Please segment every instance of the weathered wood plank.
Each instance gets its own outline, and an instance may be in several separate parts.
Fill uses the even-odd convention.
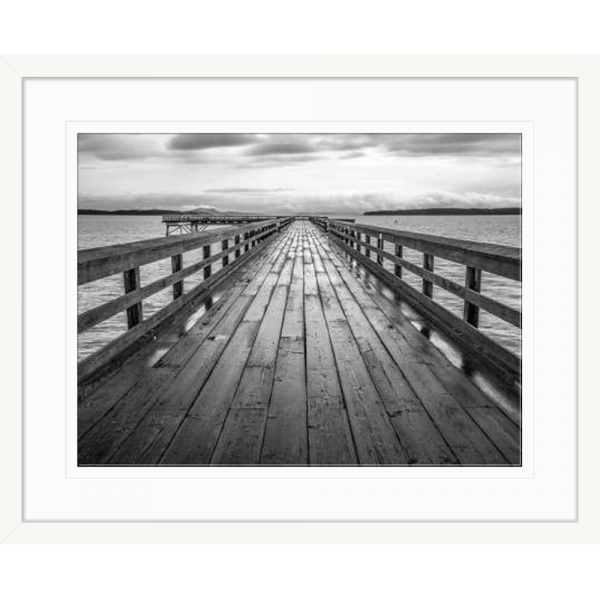
[[[161,464],[207,464],[211,457],[222,427],[232,402],[249,354],[259,327],[259,323],[241,321],[227,347],[189,411],[160,461]]]
[[[272,385],[272,374],[266,373],[262,367],[246,370],[247,363],[260,330],[263,318],[278,280],[278,273],[273,271],[282,268],[285,257],[285,252],[292,241],[288,240],[267,274],[260,288],[252,298],[249,306],[234,335],[186,417],[161,460],[161,464],[174,463],[207,464],[215,453],[214,460],[218,461],[240,460],[233,448],[224,443],[229,439],[227,433],[219,449],[215,451],[230,410],[239,406],[232,406],[235,399],[240,400],[243,394],[246,401],[252,406],[252,402],[259,402],[258,398]],[[244,376],[252,380],[257,386],[257,376],[263,377],[263,382],[267,382],[264,388],[258,385],[250,399],[244,395],[248,389]],[[236,411],[231,427],[235,428],[244,414]],[[273,334],[272,330],[266,330],[265,336]],[[237,396],[238,385],[241,389]],[[251,439],[250,434],[244,438]]]
[[[331,263],[326,263],[330,281],[333,285],[338,299],[375,385],[398,436],[408,455],[410,464],[450,464],[458,462],[413,391],[374,330],[359,304],[346,285],[337,268]],[[317,241],[317,249],[323,258],[325,250]]]
[[[307,400],[304,341],[300,338],[281,338],[272,392],[267,418],[260,460],[261,464],[286,465],[308,465],[308,449]]]
[[[142,341],[144,337],[151,336],[169,320],[173,318],[180,310],[208,292],[227,277],[241,267],[254,254],[248,253],[236,261],[223,268],[209,279],[199,284],[189,291],[170,303],[147,319],[109,343],[98,351],[82,360],[78,365],[78,383],[84,383],[109,367],[114,360],[121,360],[121,357]]]
[[[478,387],[461,371],[450,362],[448,358],[408,321],[397,305],[371,286],[363,279],[359,280],[345,269],[345,265],[336,252],[331,253],[332,260],[342,273],[346,272],[345,281],[361,305],[371,324],[378,332],[383,343],[398,364],[420,362],[429,365],[439,379],[448,389],[453,391],[456,398],[466,410],[474,407],[483,408],[497,407],[497,403]],[[502,393],[509,405],[518,406],[520,399],[515,390],[504,389]],[[508,417],[519,425],[520,419],[519,410],[512,410]],[[386,315],[382,320],[381,311]]]
[[[307,393],[307,411],[310,464],[329,465],[358,464],[358,460],[343,399],[340,382],[321,302],[319,296],[314,267],[310,261],[310,251],[307,256],[308,242],[305,232],[304,239],[304,294],[306,337]]]
[[[268,412],[260,461],[263,465],[305,465],[309,464],[308,445],[307,399],[304,329],[303,266],[301,235],[304,230],[304,223],[298,225],[294,244],[289,254],[293,267],[277,355],[273,386]]]
[[[186,331],[186,323],[191,311],[195,312],[194,306],[189,306],[187,311],[182,311],[167,331],[161,331],[135,354],[128,358],[118,370],[110,374],[93,386],[79,386],[79,437],[117,402],[132,387],[142,378],[148,369],[154,366],[161,367],[181,368],[218,323],[220,318],[236,300],[244,286],[243,277],[255,277],[261,264],[257,261],[245,265],[237,282],[232,286],[225,283],[222,287],[223,295],[212,307],[210,311],[200,319],[181,337],[180,331]],[[265,247],[264,251],[274,252],[274,248]],[[269,256],[265,255],[265,260],[269,261]]]
[[[357,344],[333,289],[326,274],[317,274],[319,291],[339,375],[348,417],[360,463],[364,465],[383,464],[409,464],[409,458],[390,421],[381,398],[365,364]]]
[[[507,460],[464,409],[459,405],[451,394],[441,384],[427,365],[412,364],[403,366],[403,373],[411,386],[420,399],[451,449],[463,465],[507,465]]]
[[[296,234],[292,232],[283,252],[273,266],[274,271],[280,271],[258,333],[221,433],[211,460],[212,464],[257,464],[260,457],[269,404],[273,385],[275,368],[293,266],[292,254],[296,246]]]
[[[160,391],[156,403],[149,412],[141,417],[138,424],[111,459],[111,463],[130,463],[153,464],[157,463],[182,422],[194,401],[230,342],[233,338],[250,299],[246,298],[235,304],[234,309],[227,314],[181,370],[175,373]],[[151,395],[155,392],[144,382],[147,394]]]
[[[485,362],[487,368],[493,371],[510,385],[520,382],[521,372],[521,360],[511,352],[498,344],[494,343],[488,337],[430,299],[417,291],[409,285],[378,265],[370,261],[365,261],[364,257],[345,245],[342,249],[359,260],[365,267],[373,272],[389,287],[400,295],[428,320],[455,338],[468,353],[476,360]]]

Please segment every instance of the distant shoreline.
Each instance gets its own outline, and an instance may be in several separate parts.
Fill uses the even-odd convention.
[[[521,208],[503,208],[489,209],[471,208],[467,209],[453,208],[432,208],[430,209],[407,209],[367,211],[362,214],[365,216],[420,216],[453,215],[522,215]],[[184,211],[153,209],[138,210],[132,209],[113,210],[113,211],[98,209],[78,209],[78,215],[89,216],[151,216],[174,215],[192,214],[207,215],[231,215],[252,214],[261,215],[258,213],[221,212],[215,210],[199,211]]]
[[[416,215],[430,216],[439,215],[521,215],[522,212],[521,208],[502,208],[490,209],[470,208],[466,209],[454,208],[433,208],[429,209],[414,209],[388,210],[368,211],[363,213],[364,216],[378,216],[389,215],[398,216],[407,215],[405,216]]]
[[[78,209],[78,215],[91,216],[151,216],[195,214],[200,215],[210,215],[214,216],[225,215],[236,215],[249,214],[251,213],[227,212],[223,212],[215,210],[205,210],[181,211],[161,209],[147,209],[141,210],[131,209],[113,210],[113,211],[98,209]]]

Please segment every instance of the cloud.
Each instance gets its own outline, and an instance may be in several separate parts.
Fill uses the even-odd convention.
[[[145,159],[163,154],[160,137],[144,134],[78,134],[78,152],[81,157],[93,157],[102,161],[121,161],[135,159]]]
[[[342,190],[325,192],[319,191],[282,190],[278,192],[261,196],[259,200],[250,193],[233,194],[229,191],[208,191],[198,194],[174,194],[164,193],[130,194],[103,196],[79,195],[79,208],[92,208],[109,210],[126,209],[143,209],[154,208],[178,210],[192,210],[196,208],[214,208],[224,212],[228,211],[265,214],[361,214],[369,210],[447,207],[458,208],[484,208],[521,207],[521,201],[519,197],[504,196],[480,190],[473,190],[462,193],[444,190],[425,191],[411,196],[405,196],[399,191],[392,190],[361,193],[349,190]]]
[[[394,135],[386,142],[385,147],[387,151],[399,156],[414,156],[418,157],[431,156],[461,157],[465,156],[474,157],[478,156],[485,157],[510,155],[515,156],[520,156],[521,148],[521,134],[485,133],[480,134],[444,133],[442,134],[400,134]]]
[[[251,156],[268,156],[275,155],[304,154],[314,152],[318,150],[307,140],[299,136],[273,136],[274,140],[260,143],[248,150],[247,154]]]
[[[248,188],[241,187],[237,188],[220,188],[208,189],[204,192],[211,193],[229,194],[246,193],[274,193],[286,191],[292,191],[293,188]]]
[[[204,150],[212,148],[231,147],[249,145],[257,140],[257,136],[253,134],[223,133],[183,133],[174,135],[168,142],[167,147],[171,150],[183,150],[187,151],[200,150]]]

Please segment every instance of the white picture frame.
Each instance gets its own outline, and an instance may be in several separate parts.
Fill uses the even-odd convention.
[[[579,114],[591,117],[588,126],[580,121],[579,186],[580,242],[593,239],[593,191],[598,189],[598,179],[593,170],[594,107],[600,94],[600,77],[593,75],[598,59],[476,59],[373,57],[358,61],[346,58],[274,58],[196,57],[167,59],[158,63],[147,58],[91,58],[7,57],[7,64],[0,64],[0,81],[3,91],[1,122],[3,131],[2,156],[8,177],[2,183],[3,196],[13,199],[4,211],[11,224],[10,232],[3,237],[5,277],[15,283],[21,279],[19,256],[21,224],[21,117],[23,78],[50,77],[307,77],[483,77],[556,77],[577,78],[579,85]],[[12,284],[10,297],[3,298],[5,313],[13,316],[6,324],[10,342],[3,349],[6,400],[2,405],[2,438],[6,447],[1,456],[4,487],[7,491],[2,506],[0,537],[13,541],[57,540],[66,536],[73,540],[94,541],[108,536],[111,540],[124,542],[145,539],[176,541],[187,539],[217,539],[226,533],[237,541],[249,540],[258,531],[274,540],[306,535],[295,523],[110,523],[38,523],[23,519],[21,412],[20,348],[21,285]],[[579,425],[579,444],[585,446],[585,456],[579,455],[579,512],[575,520],[563,523],[509,523],[498,527],[491,523],[388,523],[311,523],[312,539],[338,539],[361,532],[364,540],[441,541],[502,541],[507,539],[527,541],[595,541],[599,539],[600,523],[598,516],[598,484],[591,460],[598,450],[592,423],[597,420],[598,408],[579,384],[579,415],[585,414]],[[593,309],[593,294],[587,295],[579,291],[580,317],[587,327],[580,334],[579,344],[592,343],[598,324]],[[587,264],[593,273],[593,252],[579,252],[583,273]],[[25,387],[30,366],[25,364]],[[580,354],[580,370],[585,361]],[[587,219],[583,218],[584,211],[590,211]],[[586,81],[583,95],[581,81]]]

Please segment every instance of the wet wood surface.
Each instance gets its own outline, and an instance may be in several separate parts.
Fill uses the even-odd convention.
[[[147,347],[134,355],[81,400],[78,413],[79,465],[358,465],[450,466],[473,465],[516,465],[520,463],[520,426],[464,373],[453,365],[393,304],[353,273],[344,257],[321,228],[306,220],[296,220],[252,261],[230,277],[219,300],[184,334],[157,340],[165,346],[156,361]]]

